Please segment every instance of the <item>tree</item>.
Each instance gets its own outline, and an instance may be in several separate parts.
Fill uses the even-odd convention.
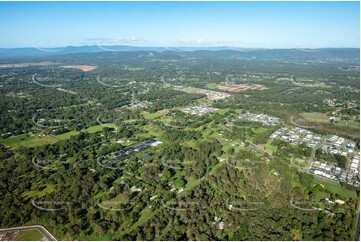
[[[347,157],[342,155],[337,154],[336,156],[336,160],[337,160],[341,168],[346,168],[347,162]]]

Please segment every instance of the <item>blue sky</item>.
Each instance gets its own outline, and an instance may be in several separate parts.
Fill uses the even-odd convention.
[[[0,47],[6,48],[19,47],[52,47],[74,45],[114,45],[161,46],[232,46],[254,48],[307,48],[330,47],[359,47],[360,37],[360,7],[359,2],[0,2]]]

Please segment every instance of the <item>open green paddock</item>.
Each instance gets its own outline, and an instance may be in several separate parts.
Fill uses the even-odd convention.
[[[35,230],[26,230],[20,231],[20,236],[16,238],[16,241],[38,241],[42,239],[43,237],[43,235],[38,231],[34,229]]]
[[[60,140],[64,140],[68,139],[72,136],[78,135],[81,132],[85,132],[94,133],[98,131],[100,131],[105,127],[107,126],[104,125],[95,125],[97,126],[92,126],[86,129],[82,129],[81,131],[72,131],[58,135],[49,135],[39,136],[39,134],[30,135],[26,134],[16,136],[12,136],[5,139],[0,139],[0,143],[10,147],[14,149],[17,149],[23,146],[24,147],[33,147],[40,146],[48,144],[53,144],[59,141]],[[114,126],[115,128],[115,124],[106,124],[109,126]]]

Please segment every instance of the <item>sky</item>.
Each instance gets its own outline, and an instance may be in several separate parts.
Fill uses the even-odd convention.
[[[163,46],[167,47],[174,46],[229,46],[249,48],[299,48],[360,47],[360,2],[354,2],[0,2],[0,48],[31,47],[55,47],[87,45],[101,45]]]

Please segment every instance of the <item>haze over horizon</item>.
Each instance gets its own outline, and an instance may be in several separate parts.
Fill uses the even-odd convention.
[[[0,40],[0,48],[42,47],[46,48],[72,46],[97,45],[114,45],[168,47],[213,47],[224,46],[246,48],[360,48],[360,2],[53,2],[49,3],[41,2],[0,2],[0,28],[3,34]]]

